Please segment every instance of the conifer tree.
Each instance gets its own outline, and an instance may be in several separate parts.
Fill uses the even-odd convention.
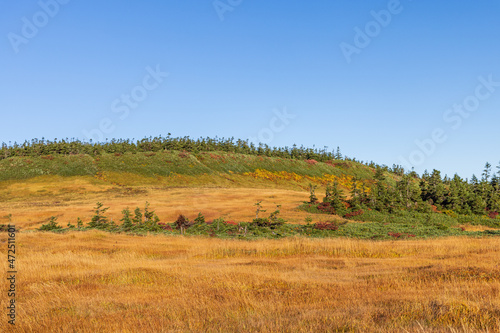
[[[310,191],[310,197],[309,203],[310,203],[314,204],[318,202],[318,199],[316,195],[315,196],[315,191],[317,187],[317,185],[314,185],[310,183],[309,185]]]
[[[134,216],[133,220],[132,220],[135,225],[141,225],[142,223],[142,217],[143,215],[140,208],[138,206],[134,211]]]
[[[119,220],[122,221],[122,226],[125,231],[126,231],[130,230],[133,226],[132,219],[131,221],[130,214],[131,214],[129,209],[127,208],[121,211],[123,216],[122,219]]]
[[[492,170],[491,167],[491,165],[488,161],[485,165],[482,175],[483,178],[481,179],[485,182],[488,182],[490,178]]]
[[[90,224],[89,222],[89,227],[94,228],[103,228],[107,227],[108,223],[108,218],[104,215],[105,213],[109,208],[110,207],[104,208],[102,208],[103,204],[99,202],[98,201],[95,208],[95,213],[91,220]]]

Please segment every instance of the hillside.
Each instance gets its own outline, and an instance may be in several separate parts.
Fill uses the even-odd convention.
[[[101,201],[112,207],[110,211],[111,216],[118,220],[122,209],[126,207],[143,206],[145,201],[149,201],[163,220],[173,219],[181,212],[190,216],[202,211],[211,219],[222,215],[236,219],[250,219],[253,213],[253,204],[258,201],[283,204],[284,217],[293,222],[302,222],[307,214],[296,209],[302,201],[307,200],[309,182],[322,186],[335,178],[347,187],[354,176],[369,181],[373,169],[355,162],[343,161],[326,163],[301,160],[296,160],[221,152],[202,152],[197,154],[175,151],[163,151],[158,153],[148,152],[126,153],[104,153],[98,156],[82,155],[51,155],[27,157],[10,157],[0,161],[0,223],[6,223],[10,213],[21,227],[36,227],[47,221],[50,216],[57,216],[62,220],[75,221],[77,217],[88,218],[96,201]],[[326,216],[317,219],[326,220]]]
[[[298,224],[314,222],[318,230],[339,230],[336,234],[326,233],[320,235],[354,236],[366,238],[453,235],[459,230],[483,230],[489,228],[500,228],[500,185],[496,174],[467,182],[456,175],[453,179],[442,178],[438,170],[420,177],[415,172],[407,173],[397,165],[390,168],[372,163],[364,163],[342,156],[338,149],[336,154],[301,147],[283,148],[256,147],[243,141],[160,137],[136,142],[115,141],[93,145],[76,141],[32,142],[8,147],[4,144],[0,152],[0,223],[13,222],[24,228],[37,228],[54,217],[64,225],[75,224],[75,220],[90,221],[93,217],[95,203],[100,202],[109,207],[107,221],[123,221],[123,210],[151,205],[160,221],[171,223],[182,213],[191,221],[200,213],[210,220],[219,218],[241,222],[251,222],[255,217],[256,202],[263,202],[262,211],[277,209],[281,221]],[[293,235],[288,229],[282,234]]]
[[[15,235],[19,253],[19,270],[27,279],[20,280],[18,304],[23,313],[18,329],[46,331],[56,326],[62,331],[151,330],[212,331],[221,329],[231,331],[275,331],[283,328],[290,331],[375,331],[379,332],[432,330],[439,332],[451,329],[498,330],[498,263],[500,220],[495,209],[498,184],[493,179],[468,183],[459,178],[442,178],[438,171],[419,177],[415,174],[326,153],[287,150],[239,151],[228,146],[220,150],[147,148],[143,151],[136,144],[118,151],[112,146],[76,146],[74,150],[60,149],[56,143],[20,148],[2,148],[0,160],[0,224],[13,224],[21,231]],[[0,225],[0,243],[7,244],[10,234]]]

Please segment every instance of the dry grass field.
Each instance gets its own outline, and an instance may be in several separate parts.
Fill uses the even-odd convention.
[[[88,221],[97,200],[111,207],[108,214],[117,221],[123,208],[141,206],[148,200],[164,222],[172,222],[180,212],[192,218],[200,211],[209,219],[221,216],[236,220],[250,220],[254,216],[254,203],[263,199],[264,208],[273,209],[277,203],[282,205],[282,216],[290,222],[301,223],[308,214],[297,210],[297,205],[308,198],[308,190],[283,186],[265,186],[197,187],[191,184],[173,187],[168,184],[152,184],[140,186],[119,186],[89,177],[64,177],[49,176],[24,181],[0,182],[0,223],[14,223],[23,230],[17,234],[17,320],[14,328],[7,323],[6,310],[0,323],[0,332],[471,332],[500,332],[500,239],[444,238],[431,240],[379,241],[292,238],[277,240],[241,241],[212,238],[158,235],[138,236],[91,231],[59,234],[34,231],[53,214],[63,226],[79,217]],[[1,308],[6,306],[7,280],[1,279]],[[1,254],[6,258],[7,233],[0,233]],[[315,216],[315,221],[332,220],[330,215]],[[3,272],[7,271],[7,260],[2,260]]]
[[[496,239],[474,239],[452,238],[435,240],[379,242],[340,239],[322,240],[300,239],[249,241],[235,241],[177,236],[130,236],[93,231],[62,234],[27,232],[18,234],[17,324],[15,329],[8,327],[5,318],[0,321],[0,331],[6,332],[349,332],[500,332],[500,241]],[[2,278],[2,296],[6,293],[6,281]],[[5,247],[6,235],[2,234],[1,244]]]
[[[88,222],[93,214],[93,208],[98,200],[110,208],[107,214],[117,222],[122,216],[121,211],[129,206],[132,210],[136,207],[143,208],[147,200],[163,222],[173,222],[180,213],[193,220],[200,211],[209,219],[223,217],[229,220],[249,221],[256,216],[254,204],[258,201],[263,201],[264,208],[270,211],[278,204],[282,205],[282,217],[293,223],[302,223],[308,214],[297,209],[298,204],[308,200],[308,190],[290,189],[285,186],[263,188],[257,181],[253,181],[254,188],[242,186],[238,180],[239,187],[193,187],[192,183],[184,186],[169,187],[167,183],[162,186],[152,184],[139,186],[117,186],[89,177],[69,177],[47,176],[23,181],[0,182],[0,223],[9,223],[7,215],[12,214],[12,222],[25,230],[38,228],[52,216],[56,216],[61,225],[65,225],[69,222],[75,224],[78,217]],[[330,216],[319,216],[314,220],[321,221],[336,219]]]

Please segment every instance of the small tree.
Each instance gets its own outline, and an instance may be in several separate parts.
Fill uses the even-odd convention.
[[[310,190],[310,194],[309,199],[310,197],[309,203],[314,204],[318,202],[318,199],[316,195],[315,196],[315,191],[317,187],[317,185],[314,185],[310,183],[309,186]]]
[[[331,205],[334,209],[336,214],[341,216],[345,214],[346,208],[345,204],[344,202],[346,198],[342,193],[340,189],[337,181],[335,181],[331,189],[331,198],[332,198],[330,202]]]
[[[135,215],[132,221],[135,225],[141,225],[142,223],[142,217],[143,215],[140,208],[138,206],[134,211],[134,215]]]
[[[123,218],[119,221],[122,221],[122,228],[126,231],[130,230],[133,226],[132,220],[130,216],[130,210],[127,208],[122,211]]]
[[[154,216],[155,216],[155,212],[153,211],[149,211],[149,202],[146,201],[144,212],[144,222],[146,222],[146,223],[151,220],[153,220]]]
[[[258,219],[258,216],[260,212],[266,212],[266,210],[263,210],[262,207],[261,202],[263,201],[259,201],[253,206],[257,206],[256,213],[256,219]]]
[[[186,229],[192,225],[188,219],[183,215],[181,213],[175,222],[176,227],[181,231],[181,234],[184,234],[185,230]]]
[[[329,183],[326,187],[325,197],[323,198],[323,202],[328,202],[329,204],[332,200],[332,188]]]
[[[50,219],[49,223],[41,226],[39,229],[41,231],[49,231],[58,230],[62,229],[62,227],[58,225],[57,221],[56,223],[57,217],[52,216]]]
[[[205,222],[205,218],[201,212],[200,212],[196,218],[194,219],[194,223],[198,225],[200,224],[204,224]]]
[[[354,208],[352,209],[359,209],[361,204],[361,191],[358,187],[358,182],[356,178],[354,178],[351,187],[351,198],[349,201],[350,205]]]
[[[109,208],[110,207],[104,208],[102,208],[103,204],[99,202],[97,202],[94,215],[92,218],[90,224],[89,222],[89,227],[94,228],[103,229],[101,228],[106,228],[108,225],[108,220],[106,216],[104,215],[105,213]]]
[[[281,218],[279,218],[280,210],[281,205],[277,205],[275,211],[271,213],[270,214],[269,218],[270,224],[275,226],[284,224],[285,221]]]

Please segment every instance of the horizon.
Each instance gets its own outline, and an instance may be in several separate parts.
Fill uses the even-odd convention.
[[[500,99],[500,46],[493,42],[500,37],[500,24],[496,16],[500,3],[477,4],[470,1],[451,4],[404,0],[375,1],[369,3],[331,2],[303,3],[216,0],[201,3],[185,1],[134,3],[124,4],[115,0],[104,3],[42,0],[37,2],[4,4],[0,16],[2,39],[0,56],[3,78],[0,82],[3,112],[0,142],[22,142],[36,138],[75,138],[82,141],[101,141],[107,138],[144,138],[172,133],[172,137],[230,137],[278,147],[302,146],[333,151],[339,146],[343,154],[360,161],[372,161],[381,165],[401,165],[409,172],[413,166],[418,174],[435,169],[451,178],[455,173],[468,180],[474,174],[480,178],[486,162],[491,163],[495,172],[500,159],[497,148]]]

